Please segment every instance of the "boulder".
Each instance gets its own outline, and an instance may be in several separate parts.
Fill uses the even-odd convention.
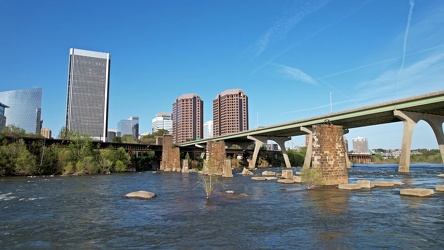
[[[276,173],[272,171],[264,171],[263,173],[262,171],[262,176],[276,176]]]
[[[141,190],[141,191],[132,192],[125,195],[124,197],[129,198],[146,199],[151,199],[157,196],[155,195],[157,194],[150,192]]]
[[[293,171],[291,170],[282,170],[282,173],[281,178],[288,179],[293,179]]]
[[[371,189],[372,187],[372,183],[368,180],[359,180],[357,181],[357,185],[358,185],[362,188]]]
[[[357,184],[339,184],[338,187],[339,189],[350,190],[357,190],[361,189],[361,185]]]
[[[242,172],[242,175],[254,175],[252,174],[254,173],[249,170],[245,168],[244,168]]]
[[[293,184],[296,182],[292,179],[280,179],[279,178],[278,183],[287,184]]]
[[[444,174],[439,174],[438,177],[444,177]]]
[[[293,176],[293,179],[295,183],[301,183],[302,182],[302,178],[299,176]]]
[[[413,188],[411,189],[401,189],[400,192],[401,195],[413,196],[417,196],[421,197],[434,195],[434,191],[433,189],[417,188]]]
[[[444,185],[439,185],[441,186],[436,186],[436,191],[444,192]]]

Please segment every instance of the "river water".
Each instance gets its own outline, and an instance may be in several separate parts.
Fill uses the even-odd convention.
[[[398,175],[396,165],[358,165],[349,170],[349,182],[353,183],[360,179],[375,181],[401,181],[406,184],[401,187],[382,188],[378,187],[368,190],[346,191],[331,187],[314,190],[306,190],[303,184],[280,184],[275,181],[260,182],[251,180],[251,176],[242,176],[235,172],[233,178],[223,180],[216,193],[207,202],[203,187],[196,173],[187,174],[158,172],[150,172],[72,177],[0,177],[0,248],[5,249],[62,249],[178,249],[238,249],[282,249],[297,248],[320,249],[444,249],[444,193],[436,193],[431,197],[407,197],[398,195],[400,188],[418,187],[434,189],[436,185],[444,185],[444,179],[436,176],[444,171],[444,165],[421,165],[411,165],[411,173]],[[128,199],[123,197],[126,193],[144,190],[155,192],[158,196],[151,200]],[[256,170],[254,174],[258,176],[265,170],[280,172],[280,168]],[[235,194],[227,194],[225,190],[232,190]]]

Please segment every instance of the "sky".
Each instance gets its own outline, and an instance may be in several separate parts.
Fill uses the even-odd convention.
[[[140,116],[140,132],[151,132],[151,121],[159,111],[171,112],[173,103],[181,94],[196,93],[204,102],[204,121],[212,120],[212,101],[221,91],[240,87],[249,98],[249,128],[278,124],[444,90],[442,76],[444,62],[444,1],[434,0],[359,0],[279,0],[206,0],[148,0],[112,1],[0,0],[0,91],[43,87],[42,112],[43,126],[51,129],[56,136],[65,122],[66,98],[69,49],[74,48],[111,53],[109,116],[109,129],[116,129],[119,121],[134,116]],[[350,130],[346,137],[350,141],[358,136],[368,138],[370,148],[400,149],[403,127],[402,122]],[[417,124],[413,137],[412,148],[438,149],[438,145],[430,126],[422,121]],[[293,137],[290,146],[301,146],[306,143],[304,137]]]

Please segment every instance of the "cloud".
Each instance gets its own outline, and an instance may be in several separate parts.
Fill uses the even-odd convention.
[[[305,1],[298,1],[297,6],[291,9],[290,14],[285,14],[278,20],[271,25],[258,39],[254,44],[253,48],[255,56],[261,55],[268,47],[272,42],[284,39],[289,32],[302,20],[307,16],[314,12],[315,12],[325,5],[326,1],[320,1],[316,0],[312,1]]]
[[[423,94],[432,92],[442,90],[442,73],[444,70],[444,51],[424,58],[404,68],[401,75],[398,74],[399,71],[394,69],[383,72],[371,80],[362,82],[356,85],[356,92],[363,98],[368,99],[396,99],[410,96]]]
[[[318,85],[317,81],[312,77],[306,73],[301,70],[300,69],[284,65],[277,65],[279,68],[278,72],[285,77],[291,80],[292,80],[309,84],[314,85]]]

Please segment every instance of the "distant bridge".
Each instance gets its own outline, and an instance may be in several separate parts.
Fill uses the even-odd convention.
[[[327,121],[333,124],[342,126],[347,133],[347,129],[404,121],[404,130],[402,142],[401,157],[399,167],[399,172],[409,172],[411,140],[414,127],[419,120],[424,120],[430,124],[434,132],[437,139],[442,158],[444,159],[444,138],[442,125],[444,121],[444,91],[441,91],[428,94],[364,107],[345,111],[332,113],[311,118],[258,128],[201,140],[192,141],[180,143],[179,146],[185,146],[205,144],[209,141],[225,141],[237,142],[254,140],[256,142],[255,155],[253,157],[253,165],[256,161],[258,148],[267,140],[273,140],[277,142],[281,148],[285,157],[285,141],[290,140],[290,136],[298,136],[312,133],[309,128],[314,125],[322,124]]]

